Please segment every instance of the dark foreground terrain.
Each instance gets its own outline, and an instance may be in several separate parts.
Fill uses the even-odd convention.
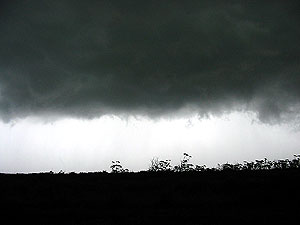
[[[298,224],[300,208],[300,169],[287,169],[286,170],[252,171],[212,171],[179,173],[155,172],[124,173],[120,174],[102,173],[70,174],[42,174],[16,175],[0,174],[1,224],[24,224],[28,221],[32,224],[121,224],[125,225],[136,224],[268,224],[276,223],[285,224]]]

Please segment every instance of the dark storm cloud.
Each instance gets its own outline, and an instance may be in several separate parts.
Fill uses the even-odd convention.
[[[279,121],[298,116],[300,99],[300,29],[300,9],[298,1],[136,1],[32,1],[1,1],[0,18],[0,114],[3,119],[46,114],[91,117],[107,113],[127,113],[157,115],[175,112],[184,107],[192,108],[200,113],[220,113],[238,109],[257,112],[260,119],[267,122]]]

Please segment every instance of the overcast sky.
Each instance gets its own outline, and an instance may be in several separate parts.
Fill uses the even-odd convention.
[[[83,171],[109,169],[111,160],[120,160],[127,168],[135,170],[145,168],[152,157],[157,156],[178,162],[184,151],[190,153],[195,163],[213,166],[217,163],[240,161],[266,157],[290,157],[299,152],[300,68],[300,5],[299,1],[138,1],[114,1],[16,0],[6,1],[0,0],[0,172],[35,172],[49,170]]]

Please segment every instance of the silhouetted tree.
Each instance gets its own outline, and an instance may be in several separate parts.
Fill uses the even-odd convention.
[[[190,163],[188,163],[190,159],[193,156],[188,155],[190,154],[185,153],[182,155],[184,155],[182,160],[180,161],[180,165],[174,167],[174,171],[177,172],[183,172],[190,171],[194,170],[194,165]]]
[[[158,160],[160,159],[156,157],[152,159],[149,167],[148,170],[149,171],[157,172],[158,171],[172,171],[171,160],[167,159],[168,160]]]

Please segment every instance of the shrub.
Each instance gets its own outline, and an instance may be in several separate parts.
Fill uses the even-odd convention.
[[[112,161],[112,165],[110,166],[112,174],[113,173],[120,173],[129,172],[129,170],[127,169],[123,169],[122,165],[121,165],[120,161]]]

